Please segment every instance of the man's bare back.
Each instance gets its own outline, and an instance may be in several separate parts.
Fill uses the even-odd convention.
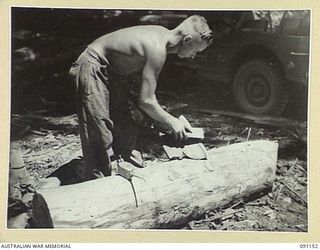
[[[166,59],[160,57],[166,56],[166,46],[168,42],[168,37],[171,31],[161,26],[149,25],[147,26],[136,26],[119,30],[102,36],[91,43],[88,47],[96,51],[101,56],[107,58],[113,68],[121,75],[127,75],[142,70],[145,66],[148,55],[148,51],[152,50],[152,53],[159,57],[159,61],[163,61]]]

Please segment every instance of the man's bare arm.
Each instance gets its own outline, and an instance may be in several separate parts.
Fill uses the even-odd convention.
[[[165,49],[155,49],[151,51],[147,49],[145,50],[146,62],[142,75],[142,83],[139,101],[139,107],[146,112],[149,116],[163,124],[167,126],[170,130],[174,132],[177,138],[181,139],[186,138],[186,134],[184,125],[181,121],[170,114],[163,109],[159,104],[156,98],[155,91],[156,91],[158,76],[163,66],[166,59],[166,53]]]

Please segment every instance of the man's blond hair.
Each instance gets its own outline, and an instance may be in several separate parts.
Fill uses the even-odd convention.
[[[197,15],[193,15],[184,20],[177,28],[181,31],[183,35],[187,35],[193,31],[195,31],[199,33],[201,37],[201,39],[206,40],[210,46],[213,42],[213,35],[212,31],[209,27],[205,18],[201,16]]]

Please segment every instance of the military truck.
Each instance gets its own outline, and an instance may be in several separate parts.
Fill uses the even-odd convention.
[[[279,115],[285,110],[289,96],[289,89],[296,83],[307,86],[308,82],[309,61],[310,11],[306,10],[286,11],[218,11],[178,12],[144,16],[140,19],[143,24],[157,24],[173,28],[189,15],[196,14],[205,16],[214,33],[215,39],[214,45],[200,53],[195,60],[188,62],[175,58],[169,62],[174,66],[181,66],[186,67],[208,78],[231,86],[234,100],[238,108],[244,112],[259,115]]]

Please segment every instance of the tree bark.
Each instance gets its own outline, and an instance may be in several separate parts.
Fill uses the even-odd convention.
[[[39,190],[36,195],[33,204],[33,214],[35,227],[73,228],[108,228],[125,229],[182,228],[191,220],[200,219],[205,213],[238,201],[251,195],[270,188],[275,177],[278,143],[269,141],[251,141],[208,150],[209,160],[195,160],[187,159],[170,161],[165,163],[155,163],[147,168],[134,170],[134,175],[131,182],[119,176],[108,177],[82,183],[49,189]],[[137,195],[135,200],[133,189]],[[46,207],[49,211],[44,211]]]

